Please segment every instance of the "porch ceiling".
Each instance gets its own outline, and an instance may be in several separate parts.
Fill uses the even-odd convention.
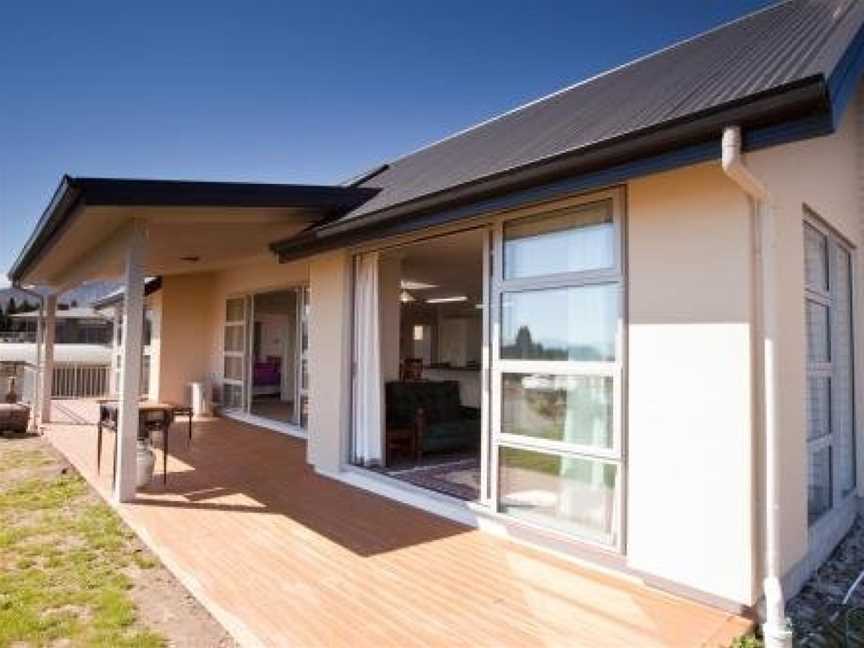
[[[52,200],[9,274],[11,280],[26,285],[41,285],[63,288],[92,279],[114,277],[121,274],[126,230],[133,219],[144,220],[146,227],[145,272],[150,275],[212,270],[269,256],[268,244],[277,238],[294,235],[310,225],[342,213],[370,198],[376,192],[352,187],[201,182],[72,178],[66,176],[61,182]]]

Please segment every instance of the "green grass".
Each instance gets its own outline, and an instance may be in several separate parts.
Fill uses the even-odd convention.
[[[737,638],[732,644],[730,648],[763,648],[764,644],[761,638],[759,638],[753,634],[749,634]]]
[[[129,593],[132,583],[124,570],[129,567],[143,569],[155,566],[155,562],[143,552],[135,551],[130,541],[134,538],[109,507],[93,498],[83,480],[78,475],[58,475],[47,479],[29,479],[5,484],[0,490],[0,648],[21,644],[44,647],[62,639],[76,646],[150,648],[165,645],[163,637],[136,625],[135,607]],[[0,455],[0,474],[7,468],[36,467],[50,464],[53,460],[45,453],[7,450]]]

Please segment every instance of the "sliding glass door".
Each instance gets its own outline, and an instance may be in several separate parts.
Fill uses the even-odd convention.
[[[492,501],[499,511],[522,521],[607,546],[621,547],[621,501],[623,466],[621,423],[624,290],[622,272],[620,196],[610,192],[583,204],[498,223],[495,233],[491,289],[491,428],[490,471]]]

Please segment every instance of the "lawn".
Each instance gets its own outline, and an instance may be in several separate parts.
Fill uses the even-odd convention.
[[[165,645],[165,638],[138,623],[135,604],[130,594],[133,582],[130,573],[154,568],[157,562],[133,543],[135,538],[110,508],[95,496],[81,477],[69,468],[61,468],[62,462],[42,444],[19,441],[4,440],[0,450],[0,647],[19,645],[43,646],[55,644],[147,648]]]

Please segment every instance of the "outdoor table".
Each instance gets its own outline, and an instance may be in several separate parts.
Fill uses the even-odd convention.
[[[192,441],[192,408],[184,405],[149,401],[141,401],[139,405],[139,423],[138,436],[150,437],[153,431],[161,432],[163,444],[163,484],[167,483],[168,430],[176,416],[186,416],[188,420],[187,448]],[[115,401],[102,401],[99,405],[99,419],[97,425],[97,475],[100,471],[103,440],[103,428],[115,431],[115,437],[113,457],[113,469],[112,484],[116,477],[118,438],[118,421],[119,403]],[[155,419],[150,416],[156,411],[163,415]]]

